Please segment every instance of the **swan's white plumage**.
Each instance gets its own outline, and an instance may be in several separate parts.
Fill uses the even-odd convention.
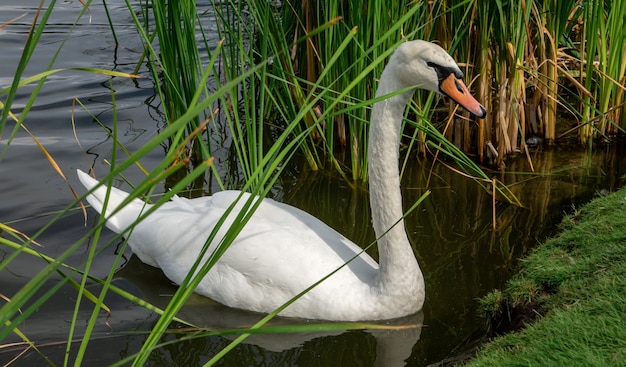
[[[281,312],[283,316],[333,320],[367,320],[388,319],[408,315],[418,311],[424,302],[424,280],[404,229],[398,173],[398,150],[400,126],[405,106],[413,91],[409,91],[392,97],[376,104],[373,109],[370,131],[369,154],[370,187],[373,225],[379,239],[380,266],[358,246],[313,216],[297,208],[268,199],[263,200],[239,235],[202,281],[196,291],[228,306],[261,312],[271,312],[302,291],[341,266],[355,255],[361,255]],[[219,231],[207,254],[211,252],[222,237],[250,194],[225,190],[210,197],[190,199],[176,197],[163,205],[134,227],[129,234],[129,245],[143,262],[161,268],[169,279],[180,284],[194,263],[217,221],[224,215],[229,206],[239,198],[236,208]],[[402,44],[394,54],[380,79],[378,96],[411,86],[441,92],[441,69],[457,76],[462,74],[451,57],[438,46],[424,41],[413,41]],[[107,217],[107,227],[120,234],[151,206],[136,199],[111,217]],[[101,214],[108,189],[100,185],[86,199]],[[111,187],[106,212],[120,205],[128,194]],[[484,109],[470,96],[453,97],[477,115],[484,114]],[[78,177],[89,191],[98,185],[97,181],[79,170]],[[472,101],[479,105],[472,111]]]

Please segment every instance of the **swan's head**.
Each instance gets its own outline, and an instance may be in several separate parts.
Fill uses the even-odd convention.
[[[474,115],[482,119],[486,114],[486,110],[471,94],[463,81],[463,74],[453,58],[441,47],[433,43],[421,40],[416,40],[401,44],[394,53],[389,63],[394,65],[393,74],[400,84],[406,84],[402,87],[414,86],[443,94],[452,99]]]

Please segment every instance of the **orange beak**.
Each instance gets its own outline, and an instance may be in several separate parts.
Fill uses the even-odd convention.
[[[477,117],[482,118],[486,116],[486,110],[471,94],[462,80],[457,78],[452,72],[448,77],[440,82],[440,90],[446,95]]]

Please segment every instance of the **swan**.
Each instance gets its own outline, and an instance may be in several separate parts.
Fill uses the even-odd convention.
[[[451,56],[438,45],[422,40],[413,40],[398,46],[381,75],[376,97],[404,90],[374,104],[371,115],[369,142],[369,185],[373,226],[378,239],[379,264],[358,246],[313,216],[297,208],[265,197],[249,221],[228,249],[201,281],[195,291],[227,306],[262,313],[270,313],[299,293],[341,266],[356,255],[355,259],[280,312],[280,316],[337,321],[377,320],[391,319],[414,314],[422,308],[425,297],[424,278],[404,229],[399,173],[399,154],[400,128],[405,108],[415,89],[420,88],[446,95],[477,117],[483,118],[487,111],[470,93],[462,80],[463,74]],[[234,210],[239,210],[250,194],[237,191],[223,191],[207,197],[192,199],[175,197],[149,215],[131,231],[127,243],[143,263],[160,268],[169,279],[178,284],[182,282],[196,260],[212,229],[230,205],[242,195]],[[150,205],[136,198],[111,217],[104,213],[107,227],[118,234],[125,231]],[[83,172],[77,169],[78,177],[87,190],[95,189],[86,198],[92,207],[101,214],[108,189]],[[111,187],[106,212],[118,207],[128,194]],[[235,215],[231,213],[219,232],[215,242],[224,236]],[[211,243],[208,253],[218,244]]]

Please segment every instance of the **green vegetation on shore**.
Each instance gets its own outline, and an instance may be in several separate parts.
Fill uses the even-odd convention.
[[[509,320],[530,307],[536,314],[536,322],[518,331],[497,338],[483,348],[467,366],[626,366],[626,187],[616,193],[596,199],[575,213],[565,218],[562,224],[562,233],[539,247],[521,263],[521,272],[509,282],[506,290],[493,292],[482,301],[493,319],[505,318]]]

